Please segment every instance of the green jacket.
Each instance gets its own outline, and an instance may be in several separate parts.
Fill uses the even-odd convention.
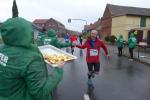
[[[44,45],[44,40],[46,37],[45,33],[40,32],[38,35],[37,41],[37,45],[40,46]]]
[[[3,23],[2,27],[0,29],[1,35],[4,42],[4,43],[0,48],[0,100],[51,100],[51,92],[58,84],[62,78],[63,72],[64,71],[60,68],[55,68],[52,74],[53,75],[48,75],[46,65],[43,58],[36,45],[33,44],[33,38],[32,40],[33,35],[32,31],[32,27],[31,23],[22,18],[16,17],[17,18],[12,18]]]
[[[135,48],[137,43],[137,41],[133,33],[132,32],[128,40],[128,47],[131,48]]]
[[[56,33],[52,30],[48,30],[48,37],[45,37],[44,41],[44,45],[49,44],[54,46],[58,48],[62,48],[71,46],[71,43],[63,43],[57,39],[59,38],[56,37]]]
[[[119,37],[117,41],[118,47],[123,47],[124,45],[124,40],[122,35],[119,35]]]

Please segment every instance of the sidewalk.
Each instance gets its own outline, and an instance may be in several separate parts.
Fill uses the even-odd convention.
[[[135,60],[145,64],[150,65],[150,49],[148,49],[145,53],[144,49],[140,48],[139,51],[139,55],[138,52],[138,47],[134,49],[134,58]],[[118,49],[116,45],[108,45],[109,49],[109,52],[114,53],[117,55],[118,55]],[[123,50],[123,56],[128,57],[129,59],[130,55],[129,52],[128,47],[124,47]]]

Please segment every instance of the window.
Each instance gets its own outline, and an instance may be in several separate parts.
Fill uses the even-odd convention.
[[[141,17],[140,27],[145,27],[146,25],[146,17],[144,16]]]

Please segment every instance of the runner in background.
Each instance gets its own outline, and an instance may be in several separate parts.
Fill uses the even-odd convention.
[[[79,36],[79,41],[81,46],[83,41],[82,35],[81,33]]]
[[[83,39],[82,34],[80,34],[79,37],[79,41],[80,45],[82,45]],[[83,52],[81,48],[80,51],[80,56],[83,56]]]
[[[67,33],[65,34],[64,35],[64,39],[65,43],[69,43],[69,34]]]
[[[65,34],[64,35],[64,39],[65,43],[69,43],[69,34],[67,33]],[[67,52],[69,52],[69,48],[67,46],[66,51]]]
[[[77,36],[75,35],[71,35],[70,38],[70,42],[73,44],[73,43],[76,44],[77,42]],[[74,46],[72,45],[71,48],[71,52],[73,56],[74,50]]]

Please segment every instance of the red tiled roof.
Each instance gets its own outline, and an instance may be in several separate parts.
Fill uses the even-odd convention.
[[[97,28],[100,24],[101,20],[100,19],[94,23],[89,25],[85,25],[84,28],[87,30],[91,30]]]
[[[49,19],[36,19],[32,22],[35,24],[38,24],[36,23],[41,24],[42,24],[46,23]]]
[[[54,21],[58,24],[59,24],[64,27],[66,26],[62,24],[62,23],[55,19],[51,18],[48,20],[53,20]]]

